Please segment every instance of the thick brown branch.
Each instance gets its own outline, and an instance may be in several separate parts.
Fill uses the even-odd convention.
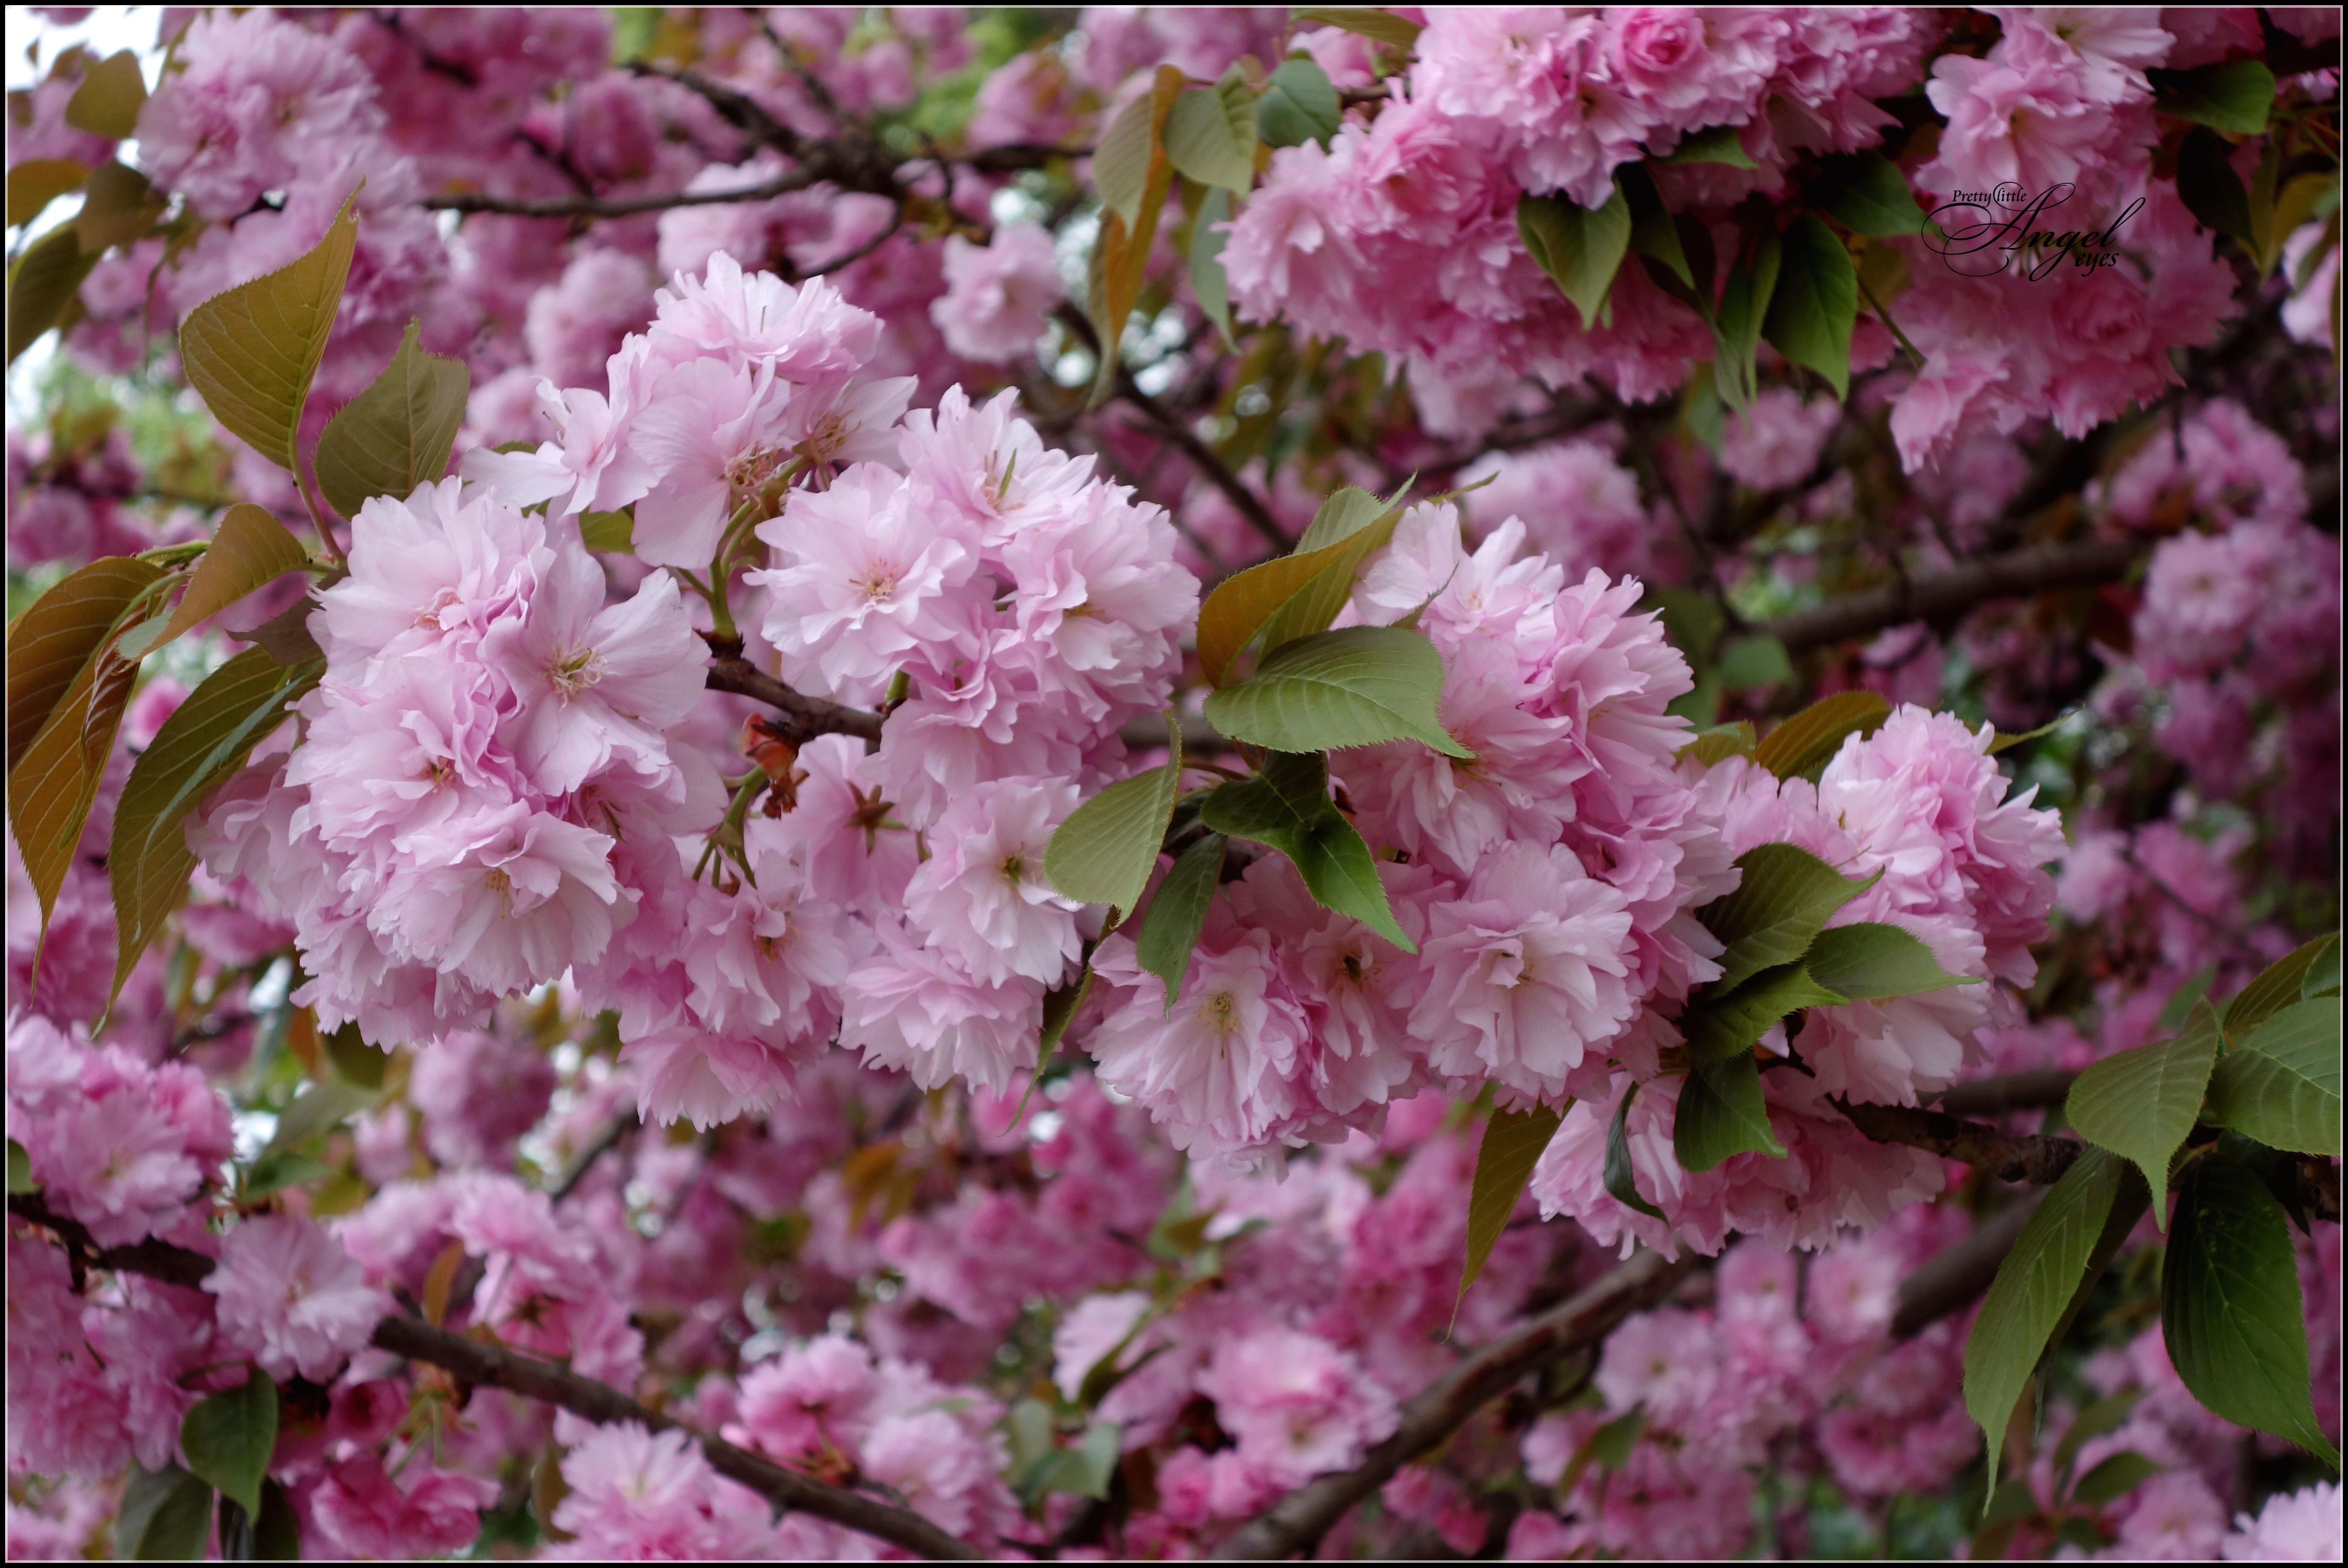
[[[1643,1251],[1578,1295],[1494,1342],[1435,1381],[1404,1406],[1397,1430],[1354,1470],[1316,1478],[1253,1519],[1213,1554],[1216,1558],[1276,1560],[1310,1551],[1345,1512],[1374,1492],[1406,1463],[1441,1444],[1479,1409],[1525,1377],[1571,1352],[1594,1346],[1626,1317],[1658,1302],[1701,1261],[1690,1255],[1674,1261]]]
[[[1957,1083],[1941,1094],[1936,1108],[1955,1116],[1988,1115],[2011,1110],[2041,1108],[2062,1103],[2077,1074],[2064,1069],[2043,1069],[1991,1077]]]
[[[1971,1234],[1928,1260],[1900,1286],[1890,1333],[1897,1339],[1910,1337],[1933,1322],[1961,1311],[1985,1292],[2043,1196],[2043,1190],[2031,1190],[1985,1221]]]
[[[2001,1180],[2043,1185],[2058,1180],[2083,1151],[2083,1145],[2075,1140],[2031,1135],[2010,1135],[1984,1124],[1962,1120],[1940,1111],[1837,1101],[1837,1108],[1863,1133],[1874,1142],[1910,1145],[1984,1169]]]
[[[558,1407],[600,1423],[634,1421],[655,1430],[676,1427],[693,1437],[717,1471],[755,1490],[774,1504],[852,1529],[931,1560],[974,1560],[981,1553],[917,1513],[806,1477],[714,1437],[692,1430],[612,1388],[546,1361],[484,1344],[403,1314],[391,1314],[379,1321],[371,1335],[374,1346],[400,1357],[442,1368],[469,1384],[499,1388]],[[152,1240],[124,1247],[98,1249],[79,1222],[50,1213],[38,1194],[9,1195],[8,1212],[56,1233],[77,1265],[136,1273],[183,1286],[198,1286],[214,1265],[199,1252]]]
[[[757,186],[733,190],[662,192],[633,197],[598,197],[584,195],[541,199],[503,198],[482,193],[462,193],[429,198],[418,203],[423,208],[467,213],[494,213],[531,218],[617,218],[678,208],[761,201],[806,188],[811,181],[804,171],[791,170]]]
[[[2029,546],[2005,554],[1961,562],[1942,573],[1900,581],[1842,597],[1824,605],[1765,623],[1756,629],[1775,636],[1792,651],[1867,635],[1912,621],[1945,623],[1988,600],[2101,584],[2121,578],[2144,548],[2127,539]]]
[[[706,688],[752,698],[777,709],[786,716],[776,727],[795,745],[823,733],[843,733],[877,745],[884,716],[803,695],[743,658],[741,640],[704,634],[716,657],[706,674]]]

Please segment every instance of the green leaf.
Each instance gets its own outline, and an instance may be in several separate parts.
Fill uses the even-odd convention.
[[[2162,1472],[2163,1468],[2134,1450],[2122,1450],[2107,1456],[2078,1481],[2071,1494],[2072,1502],[2099,1508],[2124,1496],[2149,1477]]]
[[[1649,259],[1667,269],[1692,297],[1698,285],[1673,215],[1664,205],[1652,178],[1643,164],[1629,164],[1617,170],[1616,182],[1625,200],[1632,220],[1628,245],[1631,251]],[[1706,290],[1714,280],[1702,280]]]
[[[311,564],[307,552],[278,519],[261,507],[241,502],[229,507],[211,542],[196,565],[181,600],[158,639],[135,651],[125,648],[125,656],[143,656],[288,573],[303,569]]]
[[[1106,1500],[1122,1452],[1120,1426],[1111,1422],[1096,1422],[1076,1446],[1054,1449],[1041,1456],[1017,1490],[1031,1500],[1054,1491]]]
[[[25,159],[7,168],[5,178],[5,220],[8,228],[29,225],[57,199],[80,187],[91,172],[89,165],[67,159]]]
[[[1820,177],[1807,189],[1808,200],[1849,230],[1869,238],[1889,238],[1921,234],[1927,220],[1900,169],[1880,152],[1872,150],[1822,159]]]
[[[2272,1147],[2316,1156],[2338,1157],[2342,1152],[2342,1000],[2335,995],[2294,1003],[2270,1015],[2241,1046],[2219,1060],[2209,1084],[2209,1110],[2218,1122]]]
[[[1291,20],[1298,25],[1331,26],[1406,49],[1414,48],[1421,26],[1385,9],[1373,8],[1307,6],[1292,9]]]
[[[1929,947],[1904,928],[1885,923],[1859,922],[1820,931],[1808,948],[1805,963],[1815,981],[1854,1000],[1879,1000],[1925,993],[1953,986],[1983,983],[1972,978],[1950,974],[1942,970]]]
[[[1585,332],[1595,328],[1600,306],[1606,299],[1629,246],[1632,231],[1631,210],[1621,190],[1616,189],[1600,209],[1586,210],[1563,198],[1527,194],[1519,199],[1517,214],[1520,236],[1529,254],[1579,311]]]
[[[2000,1455],[2013,1408],[2082,1282],[2119,1192],[2127,1168],[2123,1162],[2091,1148],[2074,1163],[2032,1214],[1994,1277],[1966,1346],[1963,1384],[1965,1406],[1987,1437],[1989,1489],[1993,1492]]]
[[[1682,1168],[1694,1173],[1709,1172],[1738,1153],[1757,1153],[1781,1158],[1787,1153],[1772,1133],[1756,1061],[1748,1052],[1719,1061],[1694,1060],[1678,1098],[1673,1132],[1674,1153]]]
[[[1739,690],[1790,683],[1796,677],[1788,652],[1781,641],[1766,633],[1736,638],[1720,648],[1715,670],[1726,687]]]
[[[1788,361],[1818,372],[1833,386],[1838,399],[1848,398],[1850,342],[1858,304],[1857,274],[1845,246],[1819,219],[1806,215],[1796,220],[1783,233],[1780,273],[1767,309],[1763,334]]]
[[[1734,756],[1753,757],[1755,746],[1753,726],[1749,721],[1737,721],[1704,732],[1679,750],[1678,756],[1692,756],[1707,767]]]
[[[263,1482],[261,1511],[254,1522],[254,1561],[298,1561],[302,1559],[299,1522],[285,1488],[273,1479]]]
[[[2341,938],[2336,931],[2328,938],[2311,959],[2302,983],[2302,995],[2305,999],[2329,994],[2335,995],[2342,991]]]
[[[1044,997],[1042,1026],[1039,1034],[1038,1072],[1048,1063],[1089,992],[1093,979],[1093,971],[1088,962],[1074,981],[1055,988]]]
[[[2189,977],[2177,987],[2164,1004],[2155,1020],[2155,1029],[2164,1034],[2173,1034],[2181,1029],[2191,1016],[2193,1009],[2204,999],[2216,974],[2216,964],[2211,964]]]
[[[74,858],[139,669],[135,661],[116,658],[109,645],[101,645],[77,675],[8,776],[7,808],[24,865],[38,897],[44,927]]]
[[[1218,785],[1201,803],[1200,821],[1215,832],[1272,845],[1293,862],[1309,892],[1322,906],[1358,920],[1408,954],[1417,949],[1394,919],[1375,860],[1356,830],[1327,796],[1325,758],[1318,753],[1276,753],[1267,758],[1261,776]]]
[[[1349,540],[1343,537],[1324,545],[1298,550],[1232,575],[1210,592],[1201,606],[1196,630],[1196,644],[1201,668],[1210,685],[1220,686],[1233,663],[1288,602],[1314,585],[1325,570],[1347,559]],[[1334,497],[1322,507],[1325,513],[1338,497]]]
[[[1684,136],[1673,151],[1660,161],[1671,164],[1712,163],[1749,169],[1758,167],[1742,148],[1739,128],[1734,126],[1722,125],[1692,131]]]
[[[208,676],[169,718],[134,764],[115,814],[108,866],[118,927],[118,954],[113,989],[115,994],[186,893],[195,858],[185,845],[184,820],[213,785],[242,766],[252,749],[283,717],[288,701],[316,682],[317,671],[303,674],[283,669],[264,650],[254,648],[236,655]]]
[[[1220,834],[1208,833],[1179,856],[1153,897],[1137,935],[1137,959],[1141,969],[1159,976],[1165,987],[1167,1010],[1177,1001],[1195,947],[1220,883],[1227,839]]]
[[[237,1188],[240,1202],[252,1202],[288,1186],[304,1184],[328,1173],[328,1167],[317,1161],[285,1150],[257,1157],[244,1172]]]
[[[355,190],[316,247],[293,264],[206,301],[191,313],[180,330],[181,360],[188,378],[219,423],[261,455],[298,475],[300,470],[294,443],[301,413],[339,305],[355,241]]]
[[[582,514],[578,519],[582,545],[591,551],[624,554],[633,553],[633,512],[624,509],[618,511],[592,511]]]
[[[2228,1419],[2298,1443],[2338,1471],[2340,1457],[2318,1427],[2310,1401],[2310,1367],[2295,1255],[2281,1207],[2260,1180],[2239,1163],[2216,1154],[2195,1159],[2180,1184],[2174,1231],[2164,1260],[2161,1286],[2163,1337],[2170,1360],[2188,1389],[2211,1411]]]
[[[1214,226],[1231,219],[1231,192],[1218,188],[1207,191],[1192,220],[1189,255],[1193,293],[1203,313],[1218,327],[1227,346],[1235,343],[1235,333],[1230,310],[1228,282],[1221,258],[1229,235]]]
[[[1755,748],[1755,760],[1780,779],[1803,776],[1830,760],[1849,734],[1870,735],[1890,713],[1890,704],[1879,692],[1854,691],[1826,697],[1779,724]]]
[[[347,1023],[322,1038],[323,1049],[333,1069],[343,1080],[364,1090],[380,1090],[384,1085],[389,1054],[366,1043],[356,1023]]]
[[[180,1428],[180,1448],[191,1472],[255,1515],[260,1512],[260,1490],[274,1446],[279,1424],[279,1393],[271,1378],[256,1366],[250,1368],[247,1381],[239,1388],[211,1396],[188,1410]]]
[[[2276,77],[2261,60],[2243,59],[2191,70],[2153,70],[2147,73],[2155,87],[2155,109],[2219,130],[2243,137],[2264,132],[2276,93]]]
[[[1302,637],[1325,630],[1348,601],[1361,563],[1370,552],[1389,543],[1403,509],[1396,504],[1408,484],[1385,499],[1351,486],[1341,487],[1324,500],[1294,551],[1298,557],[1328,555],[1327,564],[1265,620],[1260,634],[1260,651],[1265,654]]]
[[[1807,851],[1785,843],[1758,845],[1736,859],[1743,875],[1738,890],[1696,911],[1699,920],[1726,946],[1720,960],[1725,973],[1712,984],[1716,992],[1726,993],[1762,970],[1800,960],[1830,916],[1876,880],[1847,878]]]
[[[459,361],[426,353],[420,348],[418,323],[412,319],[392,360],[376,379],[330,419],[319,439],[314,459],[317,482],[328,501],[345,517],[355,516],[366,499],[379,495],[405,499],[418,486],[443,478],[453,442],[464,417],[470,374]]]
[[[1646,1417],[1645,1404],[1643,1400],[1629,1410],[1594,1429],[1576,1449],[1551,1495],[1566,1499],[1594,1461],[1607,1474],[1622,1469],[1643,1432]]]
[[[1045,874],[1064,897],[1082,902],[1107,904],[1119,919],[1135,909],[1155,867],[1179,786],[1182,768],[1179,729],[1169,712],[1167,719],[1170,754],[1167,763],[1107,788],[1076,808],[1054,833],[1045,849]]]
[[[2076,710],[2070,710],[2046,723],[2026,732],[2016,733],[1997,733],[1987,751],[1988,755],[1997,755],[2020,745],[2043,737],[2054,732],[2068,721]]]
[[[1609,1195],[1636,1212],[1660,1220],[1665,1217],[1659,1208],[1638,1194],[1635,1184],[1635,1167],[1627,1146],[1624,1121],[1640,1085],[1635,1082],[1628,1084],[1610,1120],[1601,1181]]]
[[[2232,147],[2224,138],[2203,127],[2189,132],[2178,148],[2176,179],[2178,196],[2190,213],[2203,227],[2252,244],[2254,232],[2249,195],[2231,164]]]
[[[371,1108],[382,1095],[380,1091],[342,1081],[328,1081],[311,1084],[294,1100],[278,1121],[275,1132],[256,1160],[295,1149],[329,1131],[355,1113]]]
[[[1297,57],[1283,62],[1272,74],[1255,107],[1257,135],[1273,148],[1294,146],[1312,141],[1326,147],[1342,125],[1342,103],[1323,67],[1308,58]]]
[[[1715,343],[1715,377],[1723,404],[1732,412],[1742,410],[1757,393],[1756,356],[1777,284],[1782,261],[1782,242],[1774,231],[1763,236],[1748,259],[1740,259],[1729,271],[1714,320]]]
[[[27,247],[9,271],[6,301],[6,363],[10,364],[57,321],[99,258],[96,253],[83,251],[73,228],[68,225],[52,231]]]
[[[1560,1112],[1541,1105],[1520,1111],[1495,1109],[1488,1119],[1479,1147],[1468,1212],[1466,1259],[1454,1308],[1478,1279],[1529,1182],[1539,1158],[1555,1134],[1561,1119]]]
[[[156,192],[145,175],[110,160],[91,171],[83,207],[71,223],[83,254],[96,258],[111,246],[129,244],[149,234],[170,203]]]
[[[46,590],[7,628],[5,643],[6,764],[11,772],[116,624],[139,596],[163,577],[160,568],[131,558],[108,556],[77,569]]]
[[[134,1460],[125,1480],[113,1529],[113,1554],[116,1560],[192,1561],[203,1558],[211,1531],[213,1488],[175,1463],[158,1471],[149,1471]]]
[[[1714,997],[1709,991],[1690,1008],[1680,1022],[1689,1052],[1699,1060],[1724,1060],[1749,1051],[1763,1034],[1787,1014],[1805,1007],[1838,1005],[1850,999],[1818,982],[1806,966],[1797,961],[1761,971],[1723,996]]]
[[[1212,87],[1187,87],[1176,100],[1166,119],[1163,136],[1166,153],[1178,172],[1200,183],[1244,195],[1253,183],[1256,135],[1256,108],[1253,95],[1235,66]]]
[[[39,1184],[34,1181],[30,1171],[28,1152],[16,1141],[11,1138],[6,1140],[6,1193],[12,1196],[40,1191]]]
[[[117,140],[132,137],[147,94],[136,51],[126,49],[87,67],[81,82],[66,105],[64,117],[69,127]]]
[[[2329,953],[2333,979],[2336,984],[2337,933],[2314,938],[2261,971],[2227,1006],[2222,1016],[2228,1038],[2239,1042],[2274,1012],[2306,994],[2316,994],[2304,989],[2318,974],[2317,960]]]
[[[2221,1030],[2215,1011],[2205,1003],[2198,1004],[2186,1029],[2174,1040],[2124,1051],[2094,1063],[2081,1072],[2069,1091],[2065,1112],[2071,1128],[2087,1141],[2137,1163],[2154,1194],[2167,1192],[2170,1161],[2199,1117],[2220,1042]],[[2156,1225],[2165,1225],[2164,1205],[2155,1202]]]
[[[1152,94],[1141,94],[1128,102],[1103,134],[1093,157],[1093,177],[1103,205],[1121,217],[1129,231],[1138,222],[1153,149],[1156,109]],[[1114,338],[1107,340],[1109,354],[1115,353]]]
[[[1204,703],[1204,715],[1219,732],[1233,740],[1283,752],[1313,752],[1415,739],[1449,756],[1471,761],[1475,755],[1444,731],[1437,711],[1443,682],[1442,659],[1430,641],[1416,632],[1388,627],[1354,627],[1302,637],[1265,657],[1252,680],[1212,693]]]

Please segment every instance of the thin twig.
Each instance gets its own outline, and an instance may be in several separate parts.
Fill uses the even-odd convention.
[[[1347,1511],[1376,1491],[1407,1462],[1444,1442],[1489,1400],[1563,1356],[1595,1346],[1627,1317],[1661,1300],[1702,1261],[1688,1253],[1674,1261],[1644,1250],[1559,1307],[1509,1333],[1445,1373],[1404,1406],[1396,1430],[1353,1470],[1315,1478],[1252,1520],[1211,1554],[1220,1559],[1280,1560],[1300,1552],[1308,1553]]]
[[[1989,600],[2102,584],[2120,579],[2146,548],[2136,540],[2094,540],[2082,542],[2030,546],[2005,554],[1961,562],[1948,570],[1848,595],[1824,605],[1763,623],[1758,630],[1776,637],[1791,651],[1866,635],[1910,621],[1946,622]]]
[[[754,187],[725,191],[668,191],[640,196],[602,198],[587,195],[538,199],[504,198],[480,193],[462,193],[425,199],[417,204],[423,208],[465,213],[493,213],[530,218],[615,218],[680,208],[763,201],[808,186],[812,181],[805,171],[794,169]]]
[[[881,733],[883,716],[805,695],[760,670],[743,656],[742,640],[705,632],[704,638],[716,656],[706,676],[707,689],[747,696],[778,709],[787,717],[776,726],[795,746],[823,733],[843,733],[877,744]]]
[[[672,1419],[614,1389],[542,1360],[475,1340],[403,1313],[393,1313],[377,1321],[371,1344],[394,1355],[443,1368],[469,1384],[499,1388],[563,1409],[599,1423],[639,1422],[654,1431],[674,1428],[687,1432],[700,1446],[716,1471],[757,1491],[778,1507],[797,1511],[852,1529],[931,1560],[975,1560],[981,1553],[917,1513],[814,1480]],[[50,1212],[39,1194],[8,1195],[9,1213],[55,1233],[77,1266],[135,1273],[185,1287],[199,1287],[213,1268],[214,1261],[192,1250],[149,1239],[127,1247],[98,1248],[81,1223]]]

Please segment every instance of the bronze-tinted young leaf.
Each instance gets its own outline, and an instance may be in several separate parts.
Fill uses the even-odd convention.
[[[356,239],[355,190],[315,247],[292,264],[207,300],[190,313],[180,331],[181,357],[188,378],[219,423],[261,455],[298,474],[294,440],[301,413],[338,309]]]
[[[83,207],[72,224],[84,254],[97,256],[111,246],[129,243],[148,236],[169,205],[166,199],[157,194],[145,176],[115,161],[98,166],[89,176]]]
[[[107,556],[75,571],[46,591],[6,629],[5,653],[6,765],[12,771],[86,664],[134,600],[163,576],[161,569],[133,558]]]
[[[1333,493],[1319,508],[1291,559],[1315,557],[1332,547],[1342,547],[1336,555],[1263,622],[1259,651],[1266,655],[1299,638],[1327,630],[1349,599],[1362,561],[1370,552],[1389,543],[1401,515],[1400,499],[1407,483],[1385,499],[1349,485]]]
[[[1492,1249],[1529,1181],[1536,1163],[1560,1124],[1560,1112],[1538,1105],[1524,1111],[1494,1110],[1488,1118],[1479,1148],[1468,1213],[1467,1254],[1457,1296],[1462,1300],[1481,1272]]]
[[[184,822],[209,789],[241,766],[253,746],[283,719],[286,702],[316,681],[315,666],[306,676],[287,670],[258,647],[235,655],[208,677],[167,720],[133,766],[115,815],[108,866],[118,927],[118,956],[113,986],[117,993],[143,951],[186,895],[194,858],[185,845]]]
[[[160,636],[139,652],[149,652],[290,572],[300,570],[311,564],[306,551],[277,518],[261,507],[241,502],[229,507],[211,545],[197,564],[185,592]]]
[[[10,364],[58,320],[99,257],[83,251],[71,225],[54,230],[26,248],[9,272],[6,302],[6,362]]]
[[[72,863],[139,668],[135,662],[115,657],[109,647],[101,647],[83,668],[8,776],[7,802],[10,818],[27,874],[37,894],[44,927]]]
[[[1160,65],[1149,94],[1135,99],[1117,118],[1095,160],[1097,181],[1115,178],[1115,188],[1102,184],[1105,211],[1090,266],[1088,304],[1100,357],[1088,406],[1098,408],[1117,385],[1124,328],[1140,292],[1160,216],[1175,173],[1163,145],[1163,126],[1186,82],[1182,73],[1172,65]],[[1101,171],[1104,156],[1115,165],[1107,174]],[[1138,163],[1131,158],[1138,138]],[[1138,124],[1138,138],[1127,129]]]
[[[125,49],[87,67],[81,82],[66,105],[65,118],[68,125],[104,138],[121,139],[134,136],[139,110],[148,96],[136,51]]]
[[[1201,670],[1210,684],[1220,686],[1232,663],[1285,604],[1304,591],[1347,554],[1347,540],[1341,538],[1326,546],[1274,559],[1232,575],[1209,593],[1200,610],[1195,635]]]
[[[470,374],[459,361],[425,353],[418,344],[418,323],[411,319],[390,364],[360,395],[335,414],[320,436],[314,457],[317,483],[330,503],[345,517],[355,516],[366,499],[378,495],[404,498],[418,486],[445,477],[450,448],[464,416]]]
[[[1879,692],[1856,691],[1838,693],[1819,701],[1783,722],[1760,741],[1755,751],[1756,761],[1781,779],[1801,776],[1829,760],[1849,734],[1869,735],[1890,715],[1890,704]]]
[[[1300,26],[1327,26],[1406,49],[1414,46],[1422,26],[1385,8],[1358,7],[1305,6],[1292,9],[1292,20]]]
[[[67,159],[35,159],[19,161],[7,169],[5,179],[5,220],[8,227],[28,226],[54,200],[77,188],[89,177],[90,166]]]

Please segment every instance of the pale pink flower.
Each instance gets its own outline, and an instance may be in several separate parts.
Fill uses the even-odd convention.
[[[628,427],[631,449],[651,472],[651,483],[635,507],[633,537],[636,556],[646,562],[700,571],[709,569],[739,494],[757,488],[783,466],[790,443],[784,422],[789,388],[778,383],[771,365],[761,362],[755,370],[716,359],[694,359],[659,375]]]
[[[930,857],[914,874],[906,891],[906,913],[914,930],[958,959],[975,981],[994,987],[1018,977],[1055,985],[1081,951],[1076,915],[1080,906],[1060,895],[1044,873],[1045,852],[1054,831],[1078,803],[1077,788],[1070,780],[1023,779],[980,784],[951,803],[929,834]]]
[[[334,1465],[309,1497],[311,1514],[328,1537],[353,1557],[403,1561],[451,1555],[472,1544],[479,1533],[479,1512],[495,1502],[499,1491],[493,1481],[417,1464],[406,1467],[396,1481],[386,1475],[376,1454],[362,1451]]]
[[[923,1088],[935,1089],[959,1076],[975,1091],[1007,1091],[1035,1067],[1045,984],[1015,975],[990,986],[973,979],[953,954],[911,941],[895,921],[880,925],[880,951],[850,972],[841,989],[843,1014],[838,1043],[859,1051],[871,1067],[904,1071]]]
[[[1220,1346],[1199,1379],[1200,1390],[1216,1402],[1218,1421],[1235,1437],[1241,1460],[1265,1470],[1278,1483],[1292,1488],[1320,1473],[1350,1468],[1395,1428],[1398,1409],[1392,1394],[1367,1375],[1354,1357],[1314,1335],[1284,1328],[1266,1328]]]
[[[2235,1527],[2218,1545],[2221,1556],[2228,1561],[2282,1561],[2323,1562],[2340,1558],[2343,1516],[2339,1485],[2320,1481],[2297,1491],[2271,1495],[2257,1516],[2238,1515]]]
[[[334,1236],[307,1219],[289,1214],[263,1214],[247,1218],[222,1236],[219,1262],[202,1282],[202,1289],[219,1298],[218,1317],[221,1333],[232,1344],[253,1355],[266,1372],[281,1381],[297,1374],[316,1382],[329,1382],[345,1359],[366,1345],[389,1305],[380,1293],[366,1284],[364,1271]]]
[[[1032,358],[1050,309],[1066,295],[1057,265],[1056,243],[1050,231],[1035,223],[1018,222],[997,226],[987,246],[976,247],[956,236],[945,241],[942,263],[948,292],[931,304],[931,313],[953,353],[981,363],[1011,364]]]

